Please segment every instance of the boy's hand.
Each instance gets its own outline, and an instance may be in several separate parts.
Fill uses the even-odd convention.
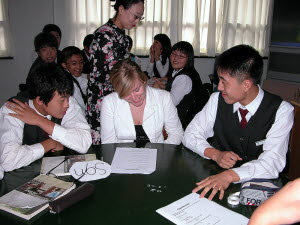
[[[13,97],[13,102],[9,101],[6,103],[6,107],[11,110],[15,112],[16,113],[9,113],[9,115],[16,118],[21,120],[22,121],[27,124],[34,125],[38,125],[40,121],[43,117],[42,117],[36,113],[36,111],[30,107],[29,107],[27,103],[24,103],[14,98]]]

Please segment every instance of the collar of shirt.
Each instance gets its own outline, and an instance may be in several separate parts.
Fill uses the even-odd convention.
[[[45,117],[50,120],[51,120],[51,116],[49,115],[46,116],[40,113],[35,107],[33,103],[33,100],[30,99],[28,103],[29,107],[30,107],[36,111],[38,115],[43,116],[41,117]]]
[[[183,68],[182,68],[178,70],[174,70],[172,73],[172,77],[173,77],[180,72]]]
[[[258,94],[254,100],[247,105],[245,106],[242,105],[238,102],[233,104],[233,113],[235,113],[239,108],[243,109],[247,109],[252,117],[256,112],[264,96],[264,92],[258,84],[259,91]]]

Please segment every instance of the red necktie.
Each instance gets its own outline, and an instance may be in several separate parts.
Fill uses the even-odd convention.
[[[239,108],[239,111],[242,119],[241,120],[240,124],[242,128],[246,128],[245,127],[247,124],[246,116],[248,112],[248,110],[247,109],[243,109]]]

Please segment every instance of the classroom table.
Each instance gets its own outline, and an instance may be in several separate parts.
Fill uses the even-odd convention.
[[[47,211],[35,217],[29,224],[40,225],[70,224],[75,225],[104,224],[102,225],[118,224],[174,224],[156,212],[156,210],[169,204],[189,194],[195,186],[195,183],[211,175],[219,173],[223,170],[214,161],[205,159],[180,145],[161,144],[147,143],[146,148],[157,148],[157,158],[156,171],[151,174],[146,175],[142,174],[112,174],[107,178],[91,182],[96,188],[95,194],[85,199],[73,206],[67,209],[60,214],[51,214]],[[140,147],[133,143],[127,143],[125,144],[105,144],[97,146],[92,146],[88,153],[95,152],[98,159],[103,158],[104,161],[111,164],[116,147]],[[217,195],[213,201],[245,216],[250,217],[256,207],[240,205],[234,207],[227,203],[227,197],[230,194],[240,190],[240,184],[231,184],[225,192],[224,200],[219,200]],[[26,224],[25,221],[13,216],[1,213],[0,218],[0,225]],[[278,184],[285,183],[282,179],[275,180]]]

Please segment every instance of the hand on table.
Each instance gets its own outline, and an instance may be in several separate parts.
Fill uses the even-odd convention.
[[[203,198],[211,189],[211,192],[208,198],[210,200],[212,200],[215,195],[219,192],[220,192],[219,197],[220,200],[223,199],[225,190],[226,190],[231,183],[239,180],[239,176],[233,171],[232,170],[228,170],[219,174],[208,177],[205,179],[195,184],[199,187],[194,188],[192,192],[197,192],[202,189],[203,189],[200,195],[200,198]]]

